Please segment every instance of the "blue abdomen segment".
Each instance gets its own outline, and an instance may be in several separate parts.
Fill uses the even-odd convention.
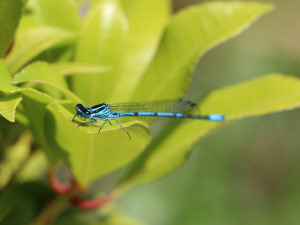
[[[119,115],[119,117],[131,116],[140,117],[169,117],[174,118],[193,119],[198,119],[214,121],[220,122],[225,121],[225,117],[223,115],[219,114],[211,114],[203,116],[198,115],[186,114],[179,113],[165,112],[120,112]]]
[[[145,117],[171,117],[180,118],[184,115],[180,113],[163,112],[122,112],[124,113],[119,113],[120,118],[121,117],[128,116]]]
[[[216,121],[221,122],[225,121],[225,117],[221,114],[212,114],[208,115],[210,121]]]

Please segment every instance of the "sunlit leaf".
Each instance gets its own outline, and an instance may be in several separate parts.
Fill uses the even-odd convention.
[[[182,11],[175,15],[167,27],[159,48],[157,53],[151,64],[143,77],[140,81],[136,91],[133,96],[134,99],[143,101],[148,100],[165,99],[169,99],[181,97],[184,93],[189,85],[194,68],[199,58],[209,50],[227,39],[235,36],[245,29],[260,16],[269,11],[272,7],[268,4],[250,2],[246,3],[242,2],[210,2],[197,6],[193,6]]]
[[[53,71],[48,63],[44,62],[35,62],[23,69],[17,74],[15,75],[13,79],[13,83],[16,84],[27,82],[46,83],[50,83],[55,85],[60,86],[63,88],[67,88],[67,84],[64,78]]]
[[[62,75],[64,76],[67,75],[71,75],[78,74],[83,75],[83,73],[88,74],[98,74],[109,71],[112,69],[110,67],[106,67],[102,66],[94,65],[87,64],[74,62],[69,62],[71,63],[64,63],[52,64],[51,67],[57,71]]]
[[[0,61],[0,82],[6,83],[10,83],[11,79],[11,76],[9,72],[2,59]]]
[[[22,96],[19,94],[8,94],[0,93],[0,114],[6,119],[11,122],[15,122],[15,111],[17,106],[22,99]]]
[[[16,72],[30,60],[42,52],[56,45],[64,43],[69,43],[76,37],[75,33],[70,32],[56,28],[42,26],[44,27],[34,27],[29,29],[18,31],[16,38],[15,43],[11,52],[5,60],[5,62],[9,69],[13,74]]]
[[[80,28],[81,26],[81,22],[79,13],[79,9],[77,7],[77,3],[73,0],[38,0],[40,1],[35,1],[31,4],[33,9],[35,10],[36,14],[41,21],[46,25],[63,28],[67,29],[76,30]]]
[[[187,158],[192,148],[198,140],[217,128],[222,126],[227,123],[235,120],[250,116],[256,116],[279,111],[293,109],[300,106],[300,80],[294,77],[273,74],[235,85],[234,85],[217,90],[208,95],[201,105],[201,110],[203,114],[216,113],[221,113],[225,115],[227,122],[222,123],[203,121],[196,121],[185,123],[180,123],[176,128],[170,129],[168,134],[156,140],[150,144],[145,152],[139,159],[125,182],[125,186],[158,178],[169,173],[182,164]]]
[[[149,1],[131,0],[121,0],[122,5],[129,24],[129,33],[125,50],[124,60],[122,72],[120,78],[115,81],[116,85],[110,98],[111,101],[126,101],[130,100],[130,93],[132,93],[139,81],[146,68],[151,61],[155,53],[165,27],[169,20],[171,8],[170,0],[153,0]]]
[[[225,114],[228,121],[246,117],[247,116],[252,116],[261,115],[278,111],[294,109],[300,106],[300,80],[295,77],[278,74],[272,74],[254,79],[250,81],[223,88],[215,91],[208,96],[202,104],[201,107],[204,113],[213,112],[221,108],[221,113]],[[225,103],[224,99],[229,99],[229,103]]]
[[[47,63],[45,62],[38,62],[31,64],[22,70],[17,74],[14,76],[12,84],[18,84],[26,82],[28,82],[40,84],[44,84],[52,86],[61,91],[68,99],[72,100],[75,104],[82,101],[78,98],[78,97],[68,90],[68,86],[63,76],[62,76]]]
[[[125,47],[128,30],[128,26],[126,18],[117,0],[105,0],[101,1],[94,1],[96,2],[90,10],[87,16],[81,36],[79,39],[76,55],[76,61],[89,64],[107,66],[112,69],[108,72],[100,74],[90,75],[88,77],[82,76],[76,76],[72,78],[73,89],[76,94],[88,105],[96,104],[102,99],[107,97],[110,93],[115,85],[115,82],[121,74]]]

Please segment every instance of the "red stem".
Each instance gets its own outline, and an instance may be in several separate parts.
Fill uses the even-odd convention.
[[[55,172],[51,170],[48,174],[48,179],[51,186],[54,191],[61,195],[63,195],[68,194],[71,190],[73,186],[73,183],[67,183],[63,184],[58,181],[55,175]]]
[[[96,209],[110,202],[113,198],[114,197],[110,194],[102,198],[98,199],[81,200],[79,197],[75,196],[71,199],[71,201],[72,205],[78,208],[85,210],[91,210]]]
[[[86,193],[86,189],[81,186],[74,180],[73,180],[69,183],[67,183],[63,184],[59,182],[55,175],[55,174],[54,170],[50,170],[48,174],[48,179],[51,186],[54,191],[61,195],[66,195],[72,193],[70,192],[75,190],[78,192],[82,194]],[[73,192],[70,197],[70,203],[74,206],[81,209],[86,210],[91,210],[96,209],[111,201],[113,198],[112,194],[110,194],[102,198],[98,199],[93,199],[83,200],[79,198],[80,197],[73,195],[76,193],[74,192]]]
[[[15,42],[13,39],[10,45],[6,51],[4,55],[4,58],[8,56],[12,49],[14,45],[14,41]]]

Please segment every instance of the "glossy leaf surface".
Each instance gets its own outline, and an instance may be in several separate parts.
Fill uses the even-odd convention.
[[[19,70],[25,64],[33,58],[44,51],[56,45],[61,44],[64,42],[71,42],[75,38],[76,34],[71,32],[66,31],[61,29],[50,27],[40,26],[42,27],[34,27],[29,29],[25,29],[18,32],[16,38],[14,46],[11,52],[5,60],[5,62],[8,67],[13,74]]]
[[[143,77],[140,81],[136,91],[132,97],[137,100],[150,100],[180,98],[186,90],[190,82],[193,70],[199,58],[209,50],[224,41],[238,34],[256,20],[260,16],[269,11],[272,7],[267,4],[256,3],[228,2],[213,2],[197,6],[193,6],[180,12],[174,16],[167,27],[157,53]]]
[[[82,99],[85,104],[90,105],[96,104],[103,99],[108,97],[114,86],[116,81],[120,75],[122,68],[122,62],[124,55],[125,42],[128,31],[128,24],[120,5],[117,0],[104,0],[99,2],[95,1],[86,18],[83,30],[79,39],[76,54],[76,61],[89,64],[106,66],[112,69],[108,72],[99,74],[89,75],[88,79],[84,76],[77,76],[72,79],[73,89],[76,94]]]
[[[124,52],[123,67],[122,72],[119,79],[115,81],[116,85],[115,86],[110,100],[119,102],[122,101],[129,101],[130,97],[140,80],[147,67],[150,63],[157,49],[166,25],[169,21],[170,18],[171,4],[169,0],[154,0],[150,1],[130,0],[123,0],[121,1],[129,26],[128,37]]]

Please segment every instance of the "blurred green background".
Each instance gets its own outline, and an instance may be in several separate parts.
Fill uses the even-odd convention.
[[[176,171],[167,177],[151,183],[142,184],[131,189],[118,200],[123,210],[133,217],[150,225],[194,225],[203,224],[207,225],[262,224],[283,225],[300,224],[300,123],[299,110],[277,113],[266,116],[245,119],[228,125],[202,140],[195,148],[188,161]],[[263,1],[275,4],[275,10],[257,21],[254,25],[237,37],[215,48],[201,59],[196,70],[192,87],[187,93],[187,97],[193,99],[202,95],[213,89],[251,79],[272,72],[278,72],[300,77],[300,22],[299,18],[300,2],[296,0]],[[199,3],[204,1],[186,0],[175,0],[175,11],[190,4]],[[230,104],[230,99],[223,100]]]

